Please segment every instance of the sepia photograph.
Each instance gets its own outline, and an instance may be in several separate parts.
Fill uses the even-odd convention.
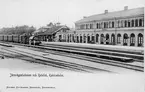
[[[144,0],[0,0],[0,92],[91,92],[144,92],[144,53]]]

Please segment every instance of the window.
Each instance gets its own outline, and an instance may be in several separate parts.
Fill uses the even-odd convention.
[[[135,46],[135,35],[132,33],[130,36],[130,46]]]
[[[130,27],[130,21],[128,19],[128,27]]]
[[[128,42],[128,35],[125,33],[123,37],[123,45],[125,45],[126,46]]]
[[[86,43],[86,38],[85,33],[83,39],[84,37],[84,43]]]
[[[131,21],[131,26],[134,27],[134,20]]]
[[[110,28],[108,26],[108,22],[106,22],[106,28]]]
[[[109,34],[106,34],[106,44],[109,44]]]
[[[104,28],[106,28],[106,22],[104,22]]]
[[[135,27],[138,27],[138,19],[136,19],[135,22]]]
[[[98,40],[99,34],[96,34],[96,42],[98,42]]]
[[[97,30],[99,28],[99,24],[97,22],[96,26]]]
[[[125,23],[124,27],[127,27],[127,21],[125,19]]]
[[[88,33],[87,38],[87,43],[90,43],[90,37]]]
[[[82,36],[80,34],[80,43],[82,43]]]
[[[93,34],[92,33],[91,42],[91,43],[95,43],[95,39]]]
[[[121,42],[121,34],[117,34],[117,44],[120,44]]]
[[[90,24],[90,29],[93,29],[93,24]]]
[[[138,46],[143,46],[143,36],[140,32],[138,35]]]
[[[123,19],[121,22],[121,27],[123,27]]]
[[[139,26],[142,26],[142,19],[139,19]]]
[[[112,22],[112,28],[114,28],[114,22]]]

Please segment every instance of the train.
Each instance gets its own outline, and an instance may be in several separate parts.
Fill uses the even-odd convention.
[[[0,35],[0,41],[11,42],[17,43],[28,44],[35,45],[33,44],[37,45],[40,45],[41,43],[41,42],[38,38],[37,36],[27,35]]]

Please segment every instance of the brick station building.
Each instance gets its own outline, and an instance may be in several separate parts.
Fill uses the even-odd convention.
[[[99,44],[114,45],[127,46],[131,46],[142,47],[144,43],[144,9],[143,7],[139,8],[129,9],[128,8],[126,5],[123,10],[119,11],[112,12],[108,12],[108,10],[105,10],[105,12],[101,14],[92,15],[92,16],[85,17],[82,19],[75,22],[75,30],[71,30],[66,32],[63,32],[59,33],[59,36],[62,35],[63,39],[68,42],[86,43]]]

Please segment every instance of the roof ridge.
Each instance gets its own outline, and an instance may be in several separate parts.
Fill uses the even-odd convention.
[[[106,13],[95,14],[87,17],[79,20],[74,23],[76,23],[82,20],[84,20],[97,16],[102,16],[100,15],[105,16],[118,13],[127,12],[131,11],[136,10],[144,9],[144,7],[137,7],[139,8],[135,8],[124,10],[114,11]]]

